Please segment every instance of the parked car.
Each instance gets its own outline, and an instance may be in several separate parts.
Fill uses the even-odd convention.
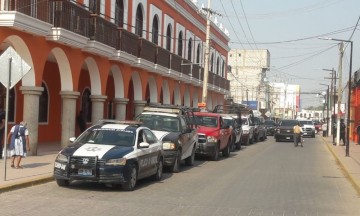
[[[254,131],[255,127],[253,122],[250,116],[248,115],[246,116],[242,116],[242,131],[243,131],[241,139],[241,143],[245,145],[252,144],[253,144],[255,140]]]
[[[253,117],[254,125],[254,134],[255,140],[256,142],[261,141],[265,141],[263,140],[267,139],[267,133],[265,125],[265,121],[263,117],[259,116],[257,117]]]
[[[141,126],[141,123],[137,122],[106,120],[102,120],[82,133],[78,138],[70,138],[71,144],[60,151],[55,160],[54,165],[54,178],[59,186],[68,186],[73,180],[79,180],[103,183],[111,185],[122,185],[123,189],[129,191],[134,190],[137,180],[148,177],[158,180],[162,179],[163,163],[163,155],[162,144],[155,135],[149,128]]]
[[[295,125],[299,124],[299,122],[298,120],[288,119],[284,119],[279,121],[277,128],[276,126],[275,134],[275,138],[276,142],[281,141],[294,141],[294,129],[293,129]]]
[[[274,120],[265,120],[265,125],[267,133],[267,135],[274,136],[275,133],[276,123]]]
[[[313,121],[311,120],[299,120],[300,123],[303,131],[303,136],[306,137],[310,137],[315,138],[316,131],[315,129],[315,125]]]
[[[222,118],[223,116],[224,123],[230,127],[231,131],[231,150],[233,151],[234,149],[239,150],[241,149],[241,141],[242,129],[240,124],[239,126],[237,119],[236,121],[236,116],[234,116],[230,114],[221,114]]]
[[[181,161],[184,160],[186,165],[190,166],[194,165],[196,145],[198,141],[198,134],[196,129],[196,125],[194,125],[195,119],[193,112],[189,109],[184,107],[165,105],[155,106],[157,105],[145,107],[143,112],[135,118],[138,121],[143,122],[144,125],[152,130],[159,140],[163,141],[164,159],[164,166],[172,172],[179,172],[180,170]]]
[[[322,131],[322,123],[320,121],[316,120],[314,121],[315,129],[315,130],[317,134],[321,131]]]
[[[196,154],[203,155],[211,156],[211,159],[215,161],[219,159],[219,152],[222,152],[222,156],[226,157],[230,157],[231,139],[231,130],[229,126],[224,121],[222,117],[219,113],[201,112],[195,112],[196,120],[198,127],[198,137],[199,137],[196,150]]]

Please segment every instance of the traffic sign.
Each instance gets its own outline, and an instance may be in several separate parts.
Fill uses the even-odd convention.
[[[25,74],[29,72],[31,68],[21,57],[12,47],[8,47],[0,56],[0,66],[2,70],[1,71],[0,81],[6,88],[10,88],[10,89],[16,85],[22,78]]]

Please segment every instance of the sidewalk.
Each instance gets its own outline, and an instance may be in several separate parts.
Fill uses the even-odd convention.
[[[345,156],[346,154],[346,146],[334,146],[332,141],[332,137],[321,137],[327,146],[329,150],[333,155],[337,163],[340,167],[342,171],[346,178],[348,178],[356,190],[359,195],[360,195],[360,145],[355,145],[358,144],[350,140],[349,145],[349,157]]]
[[[46,182],[53,181],[53,165],[55,158],[61,147],[53,144],[38,146],[38,156],[29,156],[23,159],[22,162],[23,169],[15,169],[10,167],[10,159],[7,160],[6,177],[6,181],[4,181],[3,171],[4,165],[4,159],[0,160],[0,193],[34,185]],[[360,195],[360,145],[355,145],[355,143],[351,141],[349,151],[349,157],[345,157],[345,146],[334,146],[332,143],[332,137],[321,137],[320,139],[327,147],[334,157],[336,161],[341,168],[344,174],[350,181]]]
[[[28,156],[22,159],[21,164],[23,169],[10,168],[11,158],[7,158],[6,175],[6,181],[4,174],[4,159],[0,159],[0,193],[16,189],[30,186],[46,182],[53,181],[53,167],[54,161],[61,147],[52,143],[52,144],[38,146],[38,156]]]

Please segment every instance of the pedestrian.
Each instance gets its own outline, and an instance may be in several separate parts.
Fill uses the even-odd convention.
[[[301,136],[303,132],[302,128],[300,127],[300,123],[298,123],[293,127],[294,135],[294,146],[297,147],[299,142],[300,142],[301,147],[303,147],[302,140],[301,141]]]
[[[343,119],[341,119],[340,124],[340,140],[344,141],[343,142],[343,145],[345,145],[345,132],[346,126]]]
[[[360,145],[360,120],[359,123],[356,129],[357,137],[357,144],[355,145]]]
[[[333,128],[332,132],[333,130],[333,145],[336,145],[335,138],[336,140],[337,132],[337,124],[335,121],[333,124],[332,130]]]
[[[81,109],[76,119],[78,125],[81,133],[85,131],[86,127],[86,123],[84,117],[83,112]]]
[[[0,160],[2,157],[3,152],[3,148],[4,140],[3,139],[5,127],[5,111],[2,110],[2,108],[0,108]],[[4,154],[4,158],[6,156],[5,152]]]
[[[11,163],[11,167],[19,169],[23,167],[20,164],[22,158],[26,157],[26,153],[31,150],[30,149],[29,138],[29,132],[27,128],[26,129],[27,124],[24,120],[20,124],[16,125],[13,126],[8,134],[7,139],[7,140],[9,144],[10,155],[12,158]]]
[[[325,121],[322,125],[323,137],[327,137],[327,124]]]

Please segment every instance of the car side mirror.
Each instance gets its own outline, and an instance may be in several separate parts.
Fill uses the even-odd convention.
[[[73,143],[76,139],[76,137],[73,137],[69,138],[70,143]]]
[[[140,149],[141,148],[149,148],[150,145],[148,144],[150,143],[142,142],[139,144]]]

